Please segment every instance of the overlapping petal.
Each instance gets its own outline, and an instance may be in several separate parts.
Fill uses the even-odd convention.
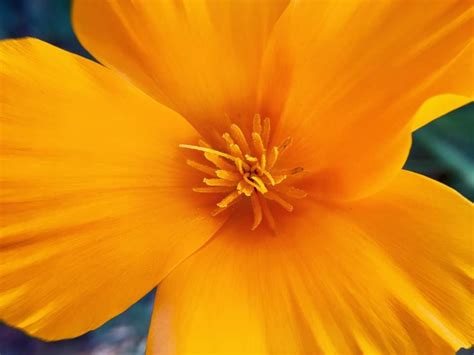
[[[209,0],[205,1],[184,0],[174,1],[105,1],[77,0],[74,4],[73,18],[75,31],[84,46],[101,62],[120,71],[152,96],[182,114],[203,134],[208,134],[211,129],[221,133],[231,120],[238,122],[245,118],[252,117],[256,108],[256,85],[259,74],[262,54],[273,25],[287,5],[288,0],[234,1]]]
[[[246,228],[250,222],[245,215],[235,216],[208,244],[178,267],[163,281],[158,291],[149,339],[149,354],[190,353],[240,354],[245,353],[338,354],[367,353],[395,354],[406,353],[448,353],[473,341],[470,334],[473,305],[470,287],[472,280],[467,273],[473,267],[469,247],[472,243],[472,205],[455,192],[433,181],[412,173],[402,172],[387,188],[370,198],[344,206],[326,205],[308,201],[305,212],[295,211],[294,220],[281,219],[277,235],[248,233]]]
[[[178,143],[195,138],[196,132],[182,117],[159,104],[101,65],[68,53],[38,40],[26,39],[0,42],[0,121],[1,125],[0,196],[0,318],[9,324],[23,329],[36,336],[48,339],[73,337],[95,328],[127,308],[155,286],[173,267],[203,244],[223,222],[209,215],[209,204],[196,195],[191,196],[190,187],[196,177],[183,168],[184,158],[178,150]]]
[[[278,119],[276,141],[290,135],[295,139],[294,158],[316,175],[315,194],[325,197],[348,199],[366,196],[384,186],[404,165],[410,146],[410,132],[429,121],[472,100],[473,86],[472,46],[473,10],[470,1],[434,1],[428,5],[422,1],[303,1],[291,3],[277,23],[265,56],[263,75],[260,81],[260,111]],[[427,106],[412,119],[419,108],[428,98],[444,95]]]
[[[474,84],[468,79],[474,77],[474,66],[473,62],[474,54],[474,41],[471,37],[469,44],[441,70],[435,78],[430,82],[431,92],[434,96],[427,99],[420,107],[410,122],[414,130],[419,128],[433,120],[453,110],[470,103],[474,101]],[[472,12],[471,8],[471,16],[473,16]]]
[[[277,236],[261,228],[256,234],[247,231],[252,222],[245,203],[209,243],[176,268],[160,287],[150,335],[150,352],[259,353],[395,353],[446,352],[469,344],[472,320],[472,205],[451,190],[412,173],[398,173],[408,154],[411,132],[435,118],[472,100],[472,4],[462,0],[427,4],[410,1],[297,1],[287,7],[286,1],[75,1],[74,26],[82,42],[102,63],[122,73],[122,79],[108,69],[34,40],[4,42],[0,47],[1,159],[0,317],[8,323],[47,339],[71,337],[95,328],[130,305],[217,232],[223,220],[209,216],[209,199],[189,191],[199,178],[184,166],[177,144],[195,140],[195,132],[180,115],[161,105],[165,104],[183,115],[205,137],[223,130],[232,120],[247,129],[255,111],[273,118],[276,142],[292,135],[295,144],[285,158],[312,173],[306,183],[312,197],[302,201],[291,217],[279,220]],[[328,199],[360,200],[342,205],[320,201]],[[145,93],[129,85],[137,84]]]

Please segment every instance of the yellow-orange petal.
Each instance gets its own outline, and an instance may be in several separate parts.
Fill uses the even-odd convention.
[[[110,1],[75,0],[73,10],[73,22],[75,31],[83,45],[101,62],[122,72],[131,80],[153,97],[180,113],[202,132],[209,134],[211,128],[220,133],[227,129],[230,122],[226,115],[236,123],[244,117],[252,118],[255,112],[256,85],[259,74],[262,54],[274,24],[287,5],[288,0],[233,1],[195,0],[161,1],[138,0]]]
[[[453,350],[462,346],[467,347],[474,342],[472,327],[474,320],[473,270],[474,266],[473,248],[474,242],[474,208],[473,204],[451,188],[421,175],[403,170],[385,189],[367,199],[349,206],[349,213],[353,221],[369,235],[377,236],[376,241],[385,255],[389,256],[398,268],[406,271],[408,280],[416,285],[419,291],[426,296],[426,300],[439,312],[440,317],[433,317],[434,313],[428,314],[425,308],[414,303],[412,313],[437,332]],[[397,297],[410,303],[408,294],[400,292]],[[417,353],[424,352],[421,347]],[[403,321],[408,323],[404,314]]]
[[[356,203],[336,206],[322,205],[305,198],[290,218],[279,219],[277,235],[261,227],[258,234],[246,231],[252,216],[233,216],[209,243],[174,270],[161,284],[157,294],[148,344],[148,354],[190,353],[239,354],[320,354],[387,354],[450,353],[462,346],[467,347],[474,340],[470,334],[473,314],[470,281],[465,272],[472,264],[472,206],[468,201],[446,187],[414,174],[403,172],[386,189],[370,198]]]
[[[131,305],[162,280],[171,269],[210,238],[221,222],[209,216],[203,201],[191,192],[192,184],[200,181],[186,177],[185,159],[177,145],[195,136],[195,132],[182,117],[153,100],[105,67],[35,39],[23,39],[0,42],[0,308],[0,319],[37,337],[55,339],[74,337],[97,327]]]
[[[312,161],[297,163],[319,176],[315,188],[321,197],[356,198],[366,196],[383,187],[403,167],[409,148],[410,131],[432,119],[457,107],[467,101],[446,102],[413,118],[419,107],[428,99],[434,96],[449,94],[472,98],[473,83],[472,44],[472,29],[474,25],[472,3],[468,1],[433,1],[428,7],[424,1],[392,1],[384,0],[375,2],[354,0],[346,1],[302,1],[290,4],[276,24],[265,58],[260,90],[260,113],[281,119],[276,125],[276,142],[289,135],[295,139],[290,154],[296,159],[307,159]],[[317,189],[318,183],[326,184],[325,188]]]
[[[434,96],[427,99],[418,110],[410,122],[413,130],[415,130],[451,111],[474,101],[474,83],[469,78],[474,78],[474,40],[471,39],[469,45],[465,48],[442,70],[437,75],[430,84]]]
[[[448,112],[455,110],[463,106],[473,102],[473,99],[465,96],[450,94],[445,94],[432,97],[424,102],[415,114],[412,120],[412,129],[415,130],[420,128],[427,124],[433,120],[442,116]]]

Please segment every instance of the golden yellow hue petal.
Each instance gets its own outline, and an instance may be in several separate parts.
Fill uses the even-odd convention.
[[[195,138],[195,132],[182,117],[153,100],[105,67],[66,52],[38,40],[26,39],[0,42],[0,167],[0,319],[41,338],[54,339],[73,337],[95,328],[127,308],[162,280],[173,267],[204,243],[223,222],[210,216],[210,204],[191,192],[191,188],[200,180],[200,174],[194,175],[193,169],[186,169],[185,157],[177,147],[180,142]]]
[[[235,214],[205,246],[174,270],[161,284],[157,294],[148,344],[148,354],[201,353],[226,354],[357,354],[363,353],[386,354],[449,354],[473,341],[471,333],[473,301],[469,290],[471,280],[463,272],[465,265],[472,265],[472,253],[468,246],[472,244],[472,205],[458,194],[439,184],[414,174],[403,172],[386,189],[368,199],[341,206],[322,205],[308,199],[300,200],[306,209],[294,210],[290,218],[278,218],[277,235],[262,228],[255,234],[246,229],[252,218],[251,214]]]
[[[376,241],[387,255],[391,257],[400,269],[407,270],[409,278],[426,297],[427,301],[437,309],[446,321],[438,325],[438,319],[427,317],[430,326],[439,330],[440,335],[455,348],[462,346],[454,340],[455,329],[467,339],[463,347],[474,342],[472,327],[474,320],[473,273],[474,260],[472,247],[474,243],[474,208],[472,203],[450,188],[438,182],[412,172],[402,171],[397,178],[382,191],[364,201],[359,201],[350,207],[350,213],[354,221],[369,234],[377,236]],[[414,310],[420,318],[426,317],[425,309],[419,308]],[[401,293],[400,297],[408,296]]]
[[[412,129],[454,108],[462,102],[445,103],[418,118],[419,122],[412,122],[412,117],[426,100],[434,96],[448,94],[472,97],[472,29],[474,25],[472,2],[464,0],[452,1],[431,1],[429,7],[425,1],[302,1],[291,3],[277,22],[265,56],[259,93],[260,107],[258,112],[280,120],[276,125],[276,142],[290,135],[296,140],[290,155],[307,170],[317,175],[314,186],[321,197],[334,197],[343,199],[360,198],[380,189],[391,180],[404,164],[410,145],[409,136]],[[309,156],[312,162],[298,162]],[[318,190],[320,183],[325,187]]]
[[[184,0],[172,1],[127,0],[114,1],[76,0],[74,4],[73,13],[74,29],[83,45],[101,62],[122,72],[150,95],[180,113],[203,133],[208,134],[211,128],[220,132],[227,128],[230,122],[226,115],[239,123],[240,118],[248,116],[250,122],[255,112],[256,85],[259,74],[262,54],[272,27],[286,6],[288,0],[232,1],[209,0],[205,1]]]
[[[432,120],[440,117],[448,112],[452,111],[465,105],[473,102],[471,98],[463,96],[451,94],[446,94],[433,97],[424,102],[414,116],[412,122],[413,131],[414,130],[418,129],[432,121]]]
[[[433,120],[451,111],[474,101],[474,82],[470,79],[474,78],[474,41],[472,38],[469,45],[459,54],[442,70],[438,74],[430,84],[433,89],[433,93],[445,93],[430,98],[423,103],[414,116],[411,121],[412,129],[415,130],[423,126]]]

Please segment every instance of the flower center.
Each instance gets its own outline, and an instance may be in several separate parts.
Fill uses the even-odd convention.
[[[244,198],[250,198],[254,219],[251,230],[256,230],[264,218],[273,231],[276,227],[275,221],[266,200],[274,202],[289,212],[293,211],[293,205],[287,200],[304,198],[308,193],[291,185],[290,178],[302,172],[303,168],[299,167],[288,169],[276,169],[276,163],[290,145],[293,140],[289,137],[279,145],[270,147],[270,121],[268,117],[262,121],[260,114],[255,114],[253,121],[253,128],[250,135],[246,136],[238,125],[231,123],[229,131],[222,135],[222,149],[215,149],[209,144],[201,140],[198,145],[179,144],[179,147],[203,152],[205,159],[213,165],[205,164],[192,160],[187,160],[187,164],[209,176],[203,179],[205,186],[193,188],[193,192],[227,194],[217,204],[218,208],[211,212],[214,216],[224,211]]]

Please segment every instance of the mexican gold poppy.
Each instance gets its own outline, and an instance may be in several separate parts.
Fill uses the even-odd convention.
[[[49,340],[75,337],[96,328],[124,310],[158,285],[148,344],[149,354],[302,354],[313,353],[448,354],[473,342],[472,261],[472,203],[451,189],[425,177],[402,169],[410,149],[412,132],[432,120],[473,100],[472,2],[468,0],[432,1],[343,1],[229,0],[225,1],[77,0],[73,6],[73,25],[80,40],[100,64],[72,54],[36,39],[7,40],[0,43],[1,165],[0,319],[34,336]]]

